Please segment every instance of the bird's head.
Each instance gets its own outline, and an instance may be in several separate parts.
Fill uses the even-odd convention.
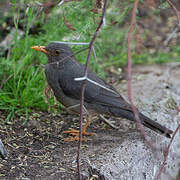
[[[63,61],[70,58],[67,58],[73,56],[73,53],[71,48],[65,44],[62,44],[53,42],[48,45],[46,46],[35,46],[31,47],[31,48],[44,53],[47,55],[48,59],[48,63],[58,62],[59,61]]]

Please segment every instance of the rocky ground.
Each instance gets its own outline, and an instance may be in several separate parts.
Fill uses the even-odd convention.
[[[78,128],[78,117],[64,113],[54,116],[50,113],[38,112],[34,112],[29,118],[26,124],[23,125],[25,117],[18,117],[9,121],[6,125],[3,124],[6,114],[0,111],[0,137],[4,144],[8,154],[8,158],[4,160],[0,158],[0,179],[49,179],[47,180],[56,179],[77,179],[76,156],[77,158],[77,142],[63,142],[64,136],[63,131],[72,128]],[[119,129],[114,129],[98,118],[88,127],[88,131],[97,133],[97,136],[89,137],[88,142],[83,142],[81,151],[82,155],[81,168],[84,179],[90,179],[93,175],[98,179],[106,179],[110,180],[121,179],[145,179],[149,180],[154,178],[157,174],[163,159],[163,154],[162,150],[167,146],[170,140],[145,128],[147,135],[147,139],[153,141],[154,146],[161,149],[154,151],[145,144],[142,139],[141,134],[135,124],[124,119],[110,119]],[[136,105],[143,113],[174,131],[180,122],[180,113],[177,108],[180,107],[180,64],[174,63],[163,65],[157,65],[137,66],[133,67],[133,77],[132,84],[134,100]],[[172,144],[167,160],[165,174],[164,172],[161,179],[169,179],[177,176],[180,160],[180,132],[178,132]],[[116,80],[114,85],[124,97],[127,97],[127,82],[124,80],[120,81]]]
[[[35,112],[30,115],[27,122],[23,125],[27,118],[23,116],[11,119],[5,124],[3,123],[8,115],[0,110],[0,138],[4,144],[8,155],[7,159],[0,159],[0,179],[12,180],[17,179],[31,180],[36,179],[50,180],[52,179],[77,180],[77,174],[76,160],[77,154],[77,142],[64,142],[63,138],[67,136],[62,132],[71,128],[78,128],[79,124],[79,120],[77,116],[70,115],[66,112],[54,115],[46,112]],[[88,142],[83,142],[81,153],[82,158],[81,163],[81,167],[83,179],[93,179],[122,180],[136,179],[141,180],[151,180],[156,176],[163,161],[163,150],[169,145],[170,140],[151,131],[146,128],[147,139],[152,141],[159,151],[154,151],[144,142],[140,133],[135,123],[122,119],[110,119],[119,129],[114,129],[108,125],[101,119],[97,117],[88,128],[89,131],[97,134],[97,136],[89,137]],[[146,115],[173,130],[175,130],[180,123],[180,114],[179,110],[180,104],[180,64],[176,63],[172,63],[164,65],[142,65],[133,67],[133,74],[132,85],[134,101],[137,107]],[[137,32],[135,36],[136,42],[136,52],[141,53],[147,51],[152,54],[159,50],[165,52],[171,52],[171,45],[176,45],[180,43],[179,32],[176,33],[176,37],[169,40],[170,35],[173,31],[177,22],[174,12],[169,8],[161,13],[159,17],[155,14],[152,15],[152,9],[148,10],[149,7],[140,6],[138,12]],[[162,176],[163,180],[168,180],[173,178],[179,180],[178,171],[180,168],[180,132],[178,132],[175,137],[171,146],[165,167],[166,169]],[[11,32],[14,32],[14,21],[5,17],[6,22],[0,28],[0,55],[8,55],[5,48],[12,40]],[[113,84],[126,99],[127,97],[127,81],[122,78],[117,74],[115,79],[113,76],[108,78],[109,82],[114,82]],[[6,1],[1,1],[0,12],[6,12],[8,7]],[[19,38],[22,37],[25,31],[22,25],[18,31]],[[29,29],[31,34],[39,32],[38,27],[33,27]],[[141,37],[145,32],[146,38]],[[114,72],[113,68],[110,72]]]

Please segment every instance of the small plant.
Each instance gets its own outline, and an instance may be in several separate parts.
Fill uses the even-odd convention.
[[[48,105],[45,103],[44,98],[43,91],[47,84],[45,79],[44,70],[42,66],[47,61],[46,57],[42,54],[37,53],[31,50],[31,46],[38,45],[46,45],[53,41],[89,42],[90,41],[100,19],[101,14],[93,10],[95,1],[75,1],[64,3],[59,7],[56,3],[53,8],[49,7],[43,8],[37,3],[26,1],[26,4],[21,1],[13,1],[11,5],[13,11],[9,13],[7,17],[0,20],[0,24],[11,22],[8,31],[10,32],[13,25],[17,31],[14,34],[13,39],[6,48],[6,52],[4,51],[0,52],[0,109],[4,110],[8,113],[6,121],[17,114],[28,114],[33,109],[44,111],[48,111]],[[129,2],[125,1],[119,2],[118,0],[109,2],[106,18],[106,23],[96,40],[95,45],[95,49],[97,58],[97,62],[93,58],[90,62],[91,69],[102,77],[105,78],[104,68],[108,68],[109,66],[124,67],[127,63],[126,41],[127,33],[127,28],[130,26],[125,26],[129,19],[133,1]],[[134,52],[132,55],[133,63],[141,64],[144,63],[161,63],[171,61],[179,61],[178,54],[179,50],[178,46],[174,46],[171,53],[156,52],[150,55],[148,50],[138,54]],[[84,51],[76,56],[78,60],[82,63],[86,61],[88,51]],[[74,53],[85,46],[72,46]],[[19,29],[25,33],[20,39],[18,32]],[[49,103],[53,106],[53,97]],[[0,36],[0,40],[4,39]]]

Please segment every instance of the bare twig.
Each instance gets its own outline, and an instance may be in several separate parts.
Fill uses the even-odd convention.
[[[97,58],[94,46],[92,48],[94,57],[97,63]]]
[[[161,164],[160,168],[158,172],[158,176],[157,174],[156,180],[158,180],[160,178],[161,174],[163,171],[165,167],[166,162],[169,152],[170,147],[173,141],[175,136],[180,128],[180,125],[178,125],[178,126],[174,132],[171,139],[169,144],[164,153],[164,159],[162,165]]]
[[[174,10],[178,20],[178,25],[180,28],[180,13],[173,3],[172,2],[171,0],[167,0],[168,3],[173,9]]]
[[[66,18],[64,12],[63,13],[64,22],[66,26],[69,30],[77,31],[75,30],[77,29],[73,27],[73,24],[69,23],[69,22]]]
[[[89,45],[89,41],[88,43],[84,42],[71,42],[57,41],[53,41],[51,42],[62,44],[75,45]]]
[[[72,56],[73,57],[75,55],[80,53],[85,50],[89,49],[89,47],[85,47],[87,48],[80,49],[80,50],[76,52],[71,54],[72,55],[66,56],[59,62],[60,61],[56,62],[52,62],[47,64],[55,64],[59,65],[61,63],[66,60],[68,60],[68,58],[71,58],[73,60]]]
[[[172,32],[164,42],[164,45],[167,46],[171,40],[175,35],[179,29],[179,27],[175,27],[175,28]]]
[[[79,135],[78,151],[77,160],[78,176],[79,180],[81,180],[81,176],[80,163],[80,151],[81,147],[82,131],[82,126],[83,112],[84,98],[84,94],[85,90],[86,80],[82,82],[81,91],[81,96],[80,113],[80,117],[79,122],[80,120]],[[92,47],[97,36],[103,24],[103,18],[104,18],[107,6],[107,1],[109,0],[105,0],[103,9],[102,16],[101,20],[92,38],[89,46],[89,50],[87,59],[85,67],[85,75],[83,76],[87,77],[88,73],[88,66],[89,62],[92,49]]]
[[[131,56],[130,43],[132,38],[132,34],[134,27],[136,12],[138,1],[139,0],[135,0],[134,3],[134,5],[132,13],[131,26],[128,35],[127,45],[128,61],[128,94],[129,100],[131,104],[132,109],[136,119],[137,123],[140,128],[141,132],[143,136],[143,138],[147,144],[151,147],[151,149],[155,150],[156,149],[157,151],[157,148],[154,147],[152,143],[152,141],[147,141],[146,136],[146,132],[145,134],[144,128],[140,121],[137,110],[133,104],[131,89],[131,76],[132,78],[131,69]],[[179,125],[174,133],[168,146],[165,151],[164,160],[160,168],[158,175],[157,174],[157,179],[159,179],[161,174],[163,171],[164,170],[166,161],[168,156],[169,150],[175,136],[175,135],[180,127],[180,125]],[[179,23],[180,26],[180,15],[178,11],[172,3],[168,0],[167,0],[171,5],[175,11],[176,12]]]
[[[146,135],[144,129],[144,128],[141,123],[139,118],[137,110],[134,105],[133,103],[132,94],[131,82],[132,74],[132,69],[131,65],[132,67],[131,52],[130,45],[132,44],[130,44],[132,37],[132,33],[134,29],[135,20],[137,7],[138,5],[138,0],[135,0],[134,2],[134,6],[133,6],[131,22],[130,29],[128,33],[127,46],[128,63],[128,97],[131,104],[131,107],[135,116],[135,118],[139,127],[140,127],[142,133],[144,138],[144,140]]]
[[[177,17],[178,22],[177,26],[178,25],[169,36],[167,39],[167,40],[164,41],[164,43],[166,46],[169,42],[180,28],[180,12],[175,6],[171,0],[167,0],[168,4],[171,6],[175,13]]]
[[[64,0],[61,0],[58,4],[59,8],[64,2]]]
[[[38,6],[42,6],[43,8],[43,4],[38,1],[35,1],[35,2]]]
[[[155,150],[157,148],[153,147],[152,141],[148,141],[146,138],[146,133],[144,129],[144,127],[141,122],[139,118],[138,112],[135,106],[134,105],[132,95],[131,81],[132,75],[132,70],[131,65],[132,67],[131,52],[130,44],[132,37],[132,35],[134,28],[136,13],[137,8],[138,4],[138,0],[135,0],[134,2],[134,6],[133,6],[131,22],[130,29],[128,33],[127,46],[128,63],[128,96],[131,106],[133,112],[138,126],[140,129],[142,136],[145,141],[151,148],[151,149]]]
[[[106,17],[104,15],[103,21],[103,25],[106,26]]]
[[[99,115],[102,120],[110,126],[115,129],[120,129],[112,123],[112,122],[107,119],[101,114]]]
[[[75,45],[88,45],[91,43],[87,42],[89,43],[83,42],[69,42],[57,41],[53,41],[53,42],[61,44]],[[92,48],[94,57],[97,63],[97,59],[95,50],[94,45]]]

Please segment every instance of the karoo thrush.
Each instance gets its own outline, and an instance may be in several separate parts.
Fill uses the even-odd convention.
[[[32,48],[38,51],[42,52],[46,54],[48,59],[48,62],[45,67],[45,72],[48,84],[52,89],[57,100],[66,107],[70,110],[76,113],[80,113],[80,109],[81,89],[82,81],[76,81],[75,78],[83,77],[85,68],[84,65],[80,64],[75,57],[70,47],[64,44],[57,43],[53,42],[46,46],[33,46]],[[97,113],[104,114],[112,116],[125,118],[136,122],[135,117],[130,104],[124,100],[124,99],[116,89],[112,86],[107,83],[102,79],[89,70],[88,73],[88,78],[93,81],[99,84],[99,85],[93,83],[88,81],[86,83],[84,98],[84,113],[91,114]],[[152,120],[138,111],[139,118],[142,124],[147,127],[154,131],[158,132],[159,134],[163,134],[167,137],[170,138],[173,131],[158,123]],[[75,136],[68,139],[69,141],[78,140],[79,134],[78,130],[72,129],[64,132]],[[82,135],[90,135],[92,134],[85,131],[90,121],[89,119],[82,129]]]

